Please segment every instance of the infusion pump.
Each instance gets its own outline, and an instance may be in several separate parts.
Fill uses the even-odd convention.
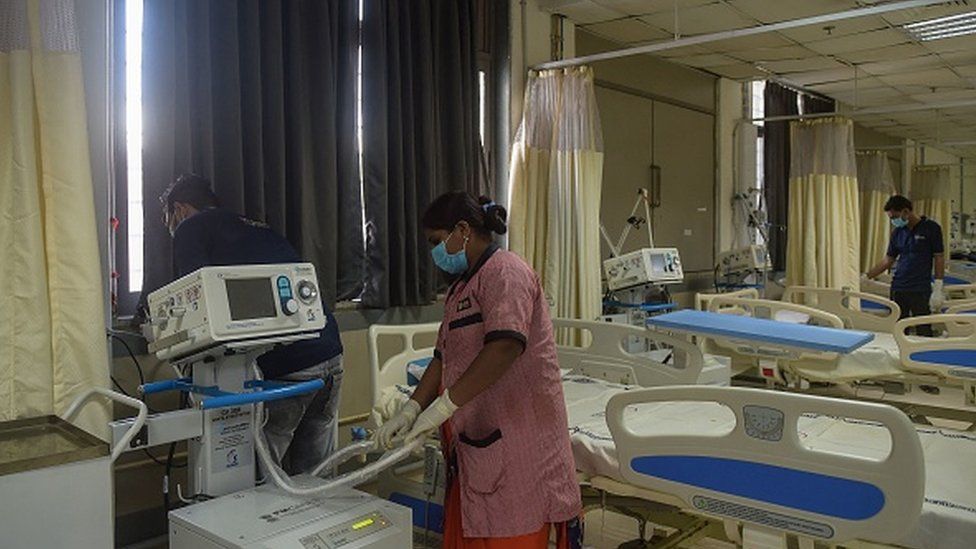
[[[646,248],[605,260],[603,266],[609,290],[617,290],[645,284],[668,284],[679,283],[683,281],[683,273],[679,253],[676,248]]]
[[[317,285],[314,266],[309,263],[219,266],[202,268],[173,282],[150,294],[148,298],[153,340],[150,349],[161,359],[177,358],[226,342],[317,332],[324,328],[326,320]]]

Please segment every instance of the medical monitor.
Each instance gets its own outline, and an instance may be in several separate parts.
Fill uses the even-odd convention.
[[[179,358],[222,343],[316,332],[324,328],[326,320],[319,293],[315,269],[310,263],[204,267],[169,284],[150,294],[148,301],[151,319],[153,341],[149,349],[162,359]]]

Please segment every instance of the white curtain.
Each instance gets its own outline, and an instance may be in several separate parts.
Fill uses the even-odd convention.
[[[103,316],[103,299],[89,158],[81,61],[75,25],[74,0],[0,0],[0,248],[3,254],[0,263],[0,421],[62,412],[79,392],[91,386],[109,387],[108,361]],[[94,403],[84,409],[77,424],[100,437],[107,435],[108,406]]]
[[[540,276],[554,316],[570,318],[593,319],[601,313],[601,276],[599,227],[603,158],[602,136],[593,84],[593,72],[587,67],[532,73],[526,87],[523,117],[512,151],[510,175],[510,249],[524,257]]]
[[[861,221],[861,245],[860,268],[861,272],[866,272],[884,257],[892,227],[886,214],[883,209],[887,200],[896,193],[887,155],[881,151],[865,151],[857,153],[857,178],[859,190]]]
[[[860,215],[852,121],[842,118],[823,118],[791,122],[791,167],[787,243],[787,284],[792,285],[804,285],[829,288],[858,287],[860,268]]]
[[[950,168],[946,166],[929,166],[921,165],[913,168],[910,198],[913,203],[914,212],[927,217],[940,224],[943,232],[944,245],[948,251],[950,243],[950,232],[952,215],[951,204]]]

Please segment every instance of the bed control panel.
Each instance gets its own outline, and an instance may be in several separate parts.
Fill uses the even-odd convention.
[[[743,407],[743,414],[745,422],[745,433],[749,436],[756,439],[773,442],[777,442],[782,439],[784,427],[784,413],[776,409],[762,406],[748,405]]]

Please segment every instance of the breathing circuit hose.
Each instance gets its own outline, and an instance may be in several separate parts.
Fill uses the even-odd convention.
[[[315,486],[304,486],[296,484],[273,460],[262,427],[264,412],[264,404],[259,402],[256,406],[256,420],[254,424],[254,433],[256,450],[261,461],[267,470],[267,474],[275,485],[287,493],[298,496],[313,496],[354,486],[370,480],[384,470],[407,458],[415,451],[419,450],[425,442],[423,438],[416,439],[410,443],[386,452],[376,461],[360,469],[345,474]],[[378,446],[375,440],[368,440],[352,444],[334,453],[314,468],[311,474],[317,477],[324,471],[331,469],[352,458],[376,450]],[[255,375],[261,378],[261,371],[255,366]]]

